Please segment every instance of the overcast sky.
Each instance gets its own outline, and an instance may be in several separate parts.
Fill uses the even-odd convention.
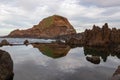
[[[81,32],[85,30],[85,28],[92,28],[92,25],[95,24],[100,26],[104,24],[105,22],[109,23],[109,26],[112,27],[120,28],[120,0],[0,0],[0,36],[2,35],[6,35],[11,31],[15,29],[26,29],[31,27],[36,24],[37,24],[44,18],[55,14],[63,16],[67,18],[77,31],[77,32]]]

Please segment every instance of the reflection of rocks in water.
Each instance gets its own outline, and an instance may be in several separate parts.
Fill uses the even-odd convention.
[[[112,48],[108,47],[110,48],[106,47],[102,48],[88,47],[84,47],[84,54],[87,55],[97,56],[102,58],[105,63],[107,59],[107,58],[109,55],[116,56],[119,58],[120,58],[120,52],[115,50],[120,48],[118,48],[114,47],[116,48]]]
[[[86,59],[92,63],[97,64],[101,63],[100,62],[100,57],[96,56],[88,57],[87,55]]]
[[[111,80],[120,80],[120,66],[118,66],[118,67],[114,74],[113,75]]]
[[[84,54],[87,55],[97,56],[102,58],[104,62],[106,62],[108,55],[109,57],[109,52],[104,49],[100,48],[96,48],[88,47],[84,47]]]
[[[39,49],[43,54],[53,58],[57,58],[61,57],[66,56],[67,53],[69,52],[70,48],[68,45],[55,43],[40,43],[36,44],[32,44],[34,47]]]
[[[10,53],[8,53],[4,51],[0,50],[0,80],[13,80],[13,74],[14,76],[13,71],[13,62],[9,54]]]

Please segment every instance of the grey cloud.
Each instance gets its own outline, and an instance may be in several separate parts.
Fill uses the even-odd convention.
[[[120,7],[109,7],[111,8],[106,8],[106,9],[102,14],[102,15],[107,16],[115,14],[119,12],[120,12]]]
[[[85,5],[90,5],[88,6],[92,5],[102,7],[107,7],[120,6],[120,0],[83,0],[82,2],[82,0],[79,2]]]

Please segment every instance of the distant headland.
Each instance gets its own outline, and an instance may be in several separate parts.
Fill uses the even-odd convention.
[[[67,19],[67,18],[57,15],[55,15],[45,18],[41,21],[40,22],[38,25],[34,25],[32,28],[25,30],[20,30],[18,29],[11,32],[7,37],[11,37],[16,38],[16,37],[21,38],[26,38],[24,37],[31,38],[53,38],[61,35],[76,34],[76,32],[72,25],[71,25]]]

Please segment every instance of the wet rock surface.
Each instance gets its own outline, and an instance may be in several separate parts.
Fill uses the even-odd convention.
[[[118,66],[118,67],[113,75],[111,80],[120,80],[120,66]]]
[[[11,44],[6,40],[5,39],[1,41],[0,46],[9,45]]]
[[[97,64],[101,63],[100,62],[100,57],[99,56],[95,56],[89,57],[87,55],[86,59],[92,63]]]
[[[2,50],[0,50],[0,80],[13,80],[14,73],[13,72],[13,62],[8,52],[6,52]]]

